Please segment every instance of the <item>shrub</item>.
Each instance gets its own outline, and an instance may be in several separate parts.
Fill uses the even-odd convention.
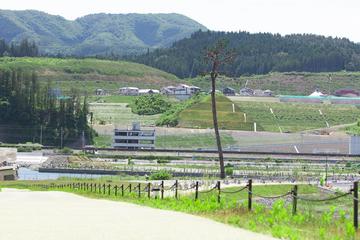
[[[153,94],[151,95],[146,95],[138,97],[135,99],[131,106],[132,108],[132,112],[141,115],[153,115],[163,113],[167,111],[171,106],[171,104],[161,95],[157,94]]]
[[[150,175],[150,180],[169,180],[173,178],[172,174],[164,170],[160,170],[160,171],[155,172]]]
[[[226,176],[232,176],[234,171],[234,168],[232,167],[227,167],[226,166],[225,171]]]
[[[203,94],[198,94],[185,101],[179,103],[175,105],[170,108],[160,116],[159,120],[157,120],[156,125],[159,126],[165,126],[163,125],[174,127],[178,125],[179,121],[179,114],[184,110],[199,102],[203,99],[205,95]]]
[[[159,164],[166,164],[170,163],[170,160],[162,159],[158,159],[157,162]]]
[[[58,153],[67,154],[73,154],[73,150],[72,149],[68,147],[64,147],[64,148],[59,150]]]

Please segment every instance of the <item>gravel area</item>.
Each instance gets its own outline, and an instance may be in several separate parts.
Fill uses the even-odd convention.
[[[0,239],[13,240],[27,240],[31,239],[42,240],[122,240],[181,240],[185,239],[198,240],[237,240],[241,239],[252,240],[269,240],[274,238],[226,225],[207,219],[177,212],[154,209],[126,203],[90,199],[67,193],[59,192],[34,192],[19,190],[4,189],[0,194]]]

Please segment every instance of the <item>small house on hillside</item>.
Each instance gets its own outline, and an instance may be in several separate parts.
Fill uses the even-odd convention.
[[[184,100],[189,98],[193,95],[201,91],[201,90],[199,87],[186,85],[187,84],[181,84],[177,86],[170,86],[164,87],[161,89],[161,93],[165,95],[172,96],[173,96],[180,100]]]
[[[269,97],[273,96],[273,92],[270,90],[268,89],[263,92],[263,96],[268,97]]]
[[[234,89],[230,87],[227,87],[223,89],[222,93],[226,96],[235,96],[235,89]]]
[[[104,95],[106,95],[106,91],[103,89],[96,89],[95,91],[95,95],[99,96]]]
[[[139,89],[139,90],[138,94],[141,95],[157,94],[161,93],[160,92],[159,90],[151,89]]]
[[[340,97],[358,97],[360,96],[360,92],[358,90],[352,89],[338,89],[340,90],[336,90],[334,95]]]
[[[133,87],[124,87],[119,89],[119,94],[124,95],[131,96],[135,96],[139,95],[139,88]]]
[[[239,90],[241,91],[239,92],[241,96],[253,96],[254,94],[254,90],[250,88],[246,87]]]

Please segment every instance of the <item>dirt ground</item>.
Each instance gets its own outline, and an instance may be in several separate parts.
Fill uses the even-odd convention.
[[[226,225],[207,219],[177,212],[154,209],[126,203],[90,199],[63,192],[34,192],[19,190],[4,189],[0,194],[0,239],[13,240],[98,240],[181,240],[185,239],[198,240],[236,240],[240,239],[253,240],[269,240],[274,238]]]

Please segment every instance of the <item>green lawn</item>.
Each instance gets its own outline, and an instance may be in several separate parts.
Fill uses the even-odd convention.
[[[215,134],[197,134],[195,135],[161,135],[157,136],[156,141],[156,148],[186,148],[190,149],[203,148],[216,148]],[[225,148],[236,144],[236,142],[231,135],[227,134],[221,134],[222,145],[224,149]]]

